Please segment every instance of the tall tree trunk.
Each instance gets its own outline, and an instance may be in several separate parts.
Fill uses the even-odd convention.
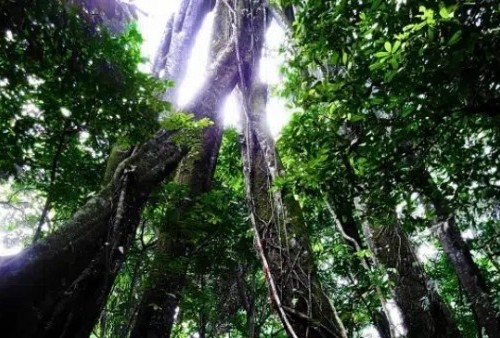
[[[252,6],[249,36],[244,40],[238,41],[239,50],[248,44],[253,46],[252,53],[246,54],[238,53],[239,69],[239,88],[242,94],[243,128],[244,136],[242,151],[248,203],[251,221],[254,229],[256,248],[263,264],[265,276],[270,292],[271,302],[290,337],[346,337],[343,326],[328,298],[323,291],[317,274],[306,226],[301,216],[298,205],[291,195],[284,194],[279,190],[272,189],[272,185],[282,169],[274,144],[266,123],[265,115],[267,99],[267,86],[257,80],[258,68],[264,37],[267,15],[264,1],[253,1]],[[235,20],[236,27],[247,23]]]
[[[265,126],[266,86],[254,83],[250,93],[245,126],[243,150],[244,168],[251,219],[255,232],[257,250],[263,263],[265,276],[268,283],[272,302],[287,332],[290,337],[346,337],[343,327],[333,307],[324,293],[317,275],[306,227],[300,213],[298,206],[291,196],[282,195],[280,191],[272,191],[272,183],[281,169],[272,140]]]
[[[111,180],[102,191],[84,205],[60,231],[35,244],[17,255],[4,261],[0,267],[0,298],[2,302],[0,309],[0,319],[3,337],[88,337],[103,307],[113,282],[133,239],[142,209],[151,191],[173,171],[186,151],[168,139],[169,133],[162,131],[155,137],[140,147],[135,149],[126,159],[120,162]]]
[[[383,225],[376,227],[364,222],[363,227],[370,246],[375,255],[376,259],[388,269],[389,277],[394,284],[394,294],[395,300],[401,311],[408,338],[420,338],[424,337],[435,338],[453,338],[462,337],[453,321],[449,310],[435,290],[428,287],[428,281],[409,240],[400,225],[396,221],[395,225]]]
[[[61,232],[51,236],[4,263],[0,268],[0,297],[5,305],[0,310],[1,322],[5,324],[2,333],[8,337],[88,337],[99,315],[124,256],[128,249],[138,222],[140,212],[151,190],[173,171],[186,151],[169,141],[165,132],[160,133],[120,164],[110,184],[76,214],[74,218]],[[186,109],[198,116],[211,116],[221,100],[234,86],[236,70],[234,42],[218,58],[213,72],[209,75],[205,86]]]
[[[219,82],[224,84],[224,90],[220,92],[217,98],[208,108],[202,111],[193,110],[189,106],[181,110],[193,112],[197,120],[208,116],[214,123],[205,130],[199,151],[185,159],[179,168],[176,182],[188,188],[189,199],[183,201],[173,217],[167,220],[169,229],[175,230],[160,232],[156,252],[156,258],[149,285],[143,296],[131,337],[169,337],[174,323],[175,312],[179,302],[180,295],[186,283],[186,276],[188,264],[186,259],[194,243],[183,227],[184,219],[191,208],[196,198],[210,189],[222,137],[223,123],[220,113],[223,100],[232,90],[235,86],[237,77],[236,46],[230,35],[226,34],[231,27],[228,18],[229,10],[224,2],[219,2],[216,11],[217,22],[214,28],[214,41],[211,50],[212,71],[202,91],[213,91],[215,83]],[[165,269],[165,259],[178,261],[176,270]],[[241,30],[232,32],[236,36],[247,34]],[[240,16],[245,12],[241,11]]]
[[[491,296],[490,291],[479,269],[473,260],[470,250],[462,237],[453,212],[450,208],[448,202],[436,186],[429,173],[425,170],[414,171],[413,175],[415,187],[421,191],[428,198],[429,198],[435,209],[438,220],[438,223],[431,228],[437,235],[445,253],[450,261],[461,285],[470,303],[476,319],[477,323],[480,328],[479,332],[483,332],[490,338],[495,338],[500,336],[500,312],[495,309],[491,301]]]

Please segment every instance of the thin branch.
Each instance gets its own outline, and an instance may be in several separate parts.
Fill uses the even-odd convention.
[[[58,166],[58,162],[63,150],[66,133],[66,127],[68,123],[67,121],[61,133],[56,151],[52,161],[50,178],[49,180],[48,193],[36,230],[33,239],[33,244],[40,238],[41,234],[42,228],[44,224],[51,206],[52,200],[53,195],[52,188],[55,182],[57,171]]]

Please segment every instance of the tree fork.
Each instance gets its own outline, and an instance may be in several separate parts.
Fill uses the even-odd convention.
[[[170,141],[170,133],[161,130],[155,137],[142,146],[133,154],[120,163],[112,179],[105,188],[76,212],[71,220],[66,223],[59,231],[38,242],[20,253],[4,261],[0,267],[0,297],[4,305],[0,310],[0,321],[3,325],[3,333],[5,337],[88,337],[102,309],[115,278],[133,239],[141,212],[151,191],[173,171],[187,150]]]
[[[216,9],[216,15],[217,21],[214,28],[213,41],[210,52],[210,60],[213,65],[211,73],[202,91],[213,91],[216,84],[221,83],[224,87],[215,101],[210,103],[204,102],[206,109],[198,110],[188,106],[182,110],[194,113],[196,119],[207,118],[213,120],[213,125],[206,128],[202,136],[201,147],[197,153],[185,158],[179,167],[177,176],[175,180],[179,184],[187,186],[190,199],[182,201],[174,217],[168,220],[168,228],[173,229],[180,229],[182,221],[193,205],[196,197],[210,190],[213,175],[222,138],[223,122],[220,114],[222,99],[228,95],[234,87],[236,82],[237,67],[235,55],[235,45],[233,37],[245,34],[242,30],[238,31],[232,31],[232,36],[225,33],[231,29],[230,23],[227,19],[228,11],[225,4],[218,2]],[[145,290],[132,332],[131,337],[169,337],[174,323],[175,312],[183,289],[186,283],[187,263],[181,264],[180,271],[168,271],[161,262],[166,258],[173,259],[178,261],[185,260],[189,254],[190,248],[194,246],[193,240],[182,229],[173,235],[174,239],[167,238],[172,235],[169,231],[159,234],[159,240],[155,251],[158,258],[151,276],[151,285]],[[166,64],[170,63],[167,56]],[[195,34],[188,30],[188,34]],[[184,32],[178,32],[182,36]]]

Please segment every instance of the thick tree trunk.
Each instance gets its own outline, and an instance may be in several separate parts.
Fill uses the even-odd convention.
[[[239,87],[242,94],[243,132],[242,152],[248,202],[251,221],[254,229],[256,248],[263,264],[265,276],[269,289],[272,304],[290,337],[331,337],[340,338],[346,337],[344,328],[328,298],[323,291],[317,274],[306,226],[302,218],[298,205],[293,197],[272,188],[273,181],[278,177],[282,168],[274,143],[267,126],[265,117],[267,98],[267,86],[260,83],[257,78],[258,68],[264,37],[265,27],[267,18],[263,1],[254,1],[251,16],[252,20],[250,33],[246,40],[238,40],[239,47],[249,43],[254,46],[251,54],[238,53],[239,69]],[[244,23],[236,21],[237,26]]]
[[[208,192],[210,188],[222,137],[223,121],[220,115],[222,101],[233,89],[237,80],[236,44],[225,34],[225,29],[230,28],[229,22],[226,18],[229,12],[225,4],[219,2],[216,15],[220,19],[215,26],[213,36],[217,40],[211,47],[212,71],[202,91],[212,91],[218,87],[222,87],[213,103],[205,102],[207,110],[194,110],[189,106],[181,110],[194,113],[197,120],[208,116],[214,124],[205,130],[200,149],[195,155],[187,157],[180,166],[175,182],[188,187],[189,199],[182,201],[174,217],[167,220],[169,229],[174,229],[159,233],[159,239],[156,250],[156,258],[149,285],[145,291],[132,332],[131,337],[169,337],[174,323],[175,312],[180,299],[180,295],[186,283],[186,276],[188,265],[186,258],[194,244],[187,231],[183,230],[184,219],[193,205],[195,199],[203,193]],[[174,260],[179,263],[174,271],[165,268],[165,260]],[[240,31],[232,34],[240,35],[245,33]]]
[[[343,327],[333,307],[324,293],[317,275],[306,227],[300,214],[299,208],[293,198],[272,190],[272,183],[281,170],[273,142],[265,126],[266,85],[254,84],[251,90],[247,111],[243,150],[244,168],[251,219],[255,232],[257,249],[263,263],[265,276],[269,286],[271,300],[287,332],[290,337],[346,337]]]
[[[415,184],[417,189],[421,190],[424,195],[429,198],[436,211],[438,222],[432,229],[437,235],[445,253],[450,261],[461,285],[470,303],[479,327],[479,332],[483,332],[490,338],[495,338],[500,336],[500,312],[495,309],[491,301],[490,291],[479,269],[473,260],[470,250],[462,237],[456,222],[453,211],[449,209],[448,202],[437,188],[430,175],[427,171],[422,170],[414,173]]]
[[[400,225],[383,225],[377,228],[365,223],[363,227],[370,246],[375,255],[376,259],[388,269],[389,277],[394,284],[394,294],[395,300],[401,311],[408,338],[420,338],[424,337],[435,338],[457,338],[461,336],[452,318],[449,310],[436,291],[428,287],[428,281],[409,240]]]
[[[116,275],[129,248],[138,223],[141,211],[151,191],[174,170],[186,151],[169,140],[169,134],[163,130],[157,136],[138,148],[119,164],[111,181],[104,189],[82,207],[61,230],[2,263],[0,267],[0,297],[2,304],[0,311],[0,319],[3,337],[88,337],[103,307]]]

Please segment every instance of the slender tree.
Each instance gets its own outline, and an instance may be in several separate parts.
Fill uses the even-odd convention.
[[[334,197],[336,203],[331,204],[325,194],[324,199],[326,207],[336,224],[337,231],[339,232],[347,245],[351,248],[353,253],[360,255],[362,251],[367,249],[364,241],[361,235],[362,226],[359,225],[354,216],[355,208],[352,196],[344,191],[343,193],[337,193]],[[396,335],[393,325],[389,320],[390,313],[387,307],[387,302],[380,287],[371,282],[369,275],[375,265],[373,261],[364,257],[353,260],[353,274],[363,287],[360,291],[360,294],[370,294],[374,287],[382,309],[380,310],[373,307],[369,309],[371,319],[376,328],[381,338],[394,338]],[[369,285],[372,287],[365,287]]]
[[[449,310],[435,290],[429,287],[429,282],[413,250],[412,245],[401,227],[398,223],[383,225],[376,227],[366,222],[363,227],[370,246],[375,254],[376,260],[389,269],[389,275],[394,284],[394,298],[401,311],[408,338],[415,337],[461,337]]]
[[[461,285],[470,303],[476,318],[480,333],[484,332],[489,337],[496,337],[500,331],[500,314],[494,307],[491,300],[492,295],[482,273],[473,259],[469,248],[462,236],[457,224],[454,212],[450,207],[448,202],[436,186],[430,174],[425,170],[420,170],[416,169],[413,173],[415,188],[421,191],[430,201],[434,207],[437,219],[431,230],[435,232],[446,255],[451,263]]]

